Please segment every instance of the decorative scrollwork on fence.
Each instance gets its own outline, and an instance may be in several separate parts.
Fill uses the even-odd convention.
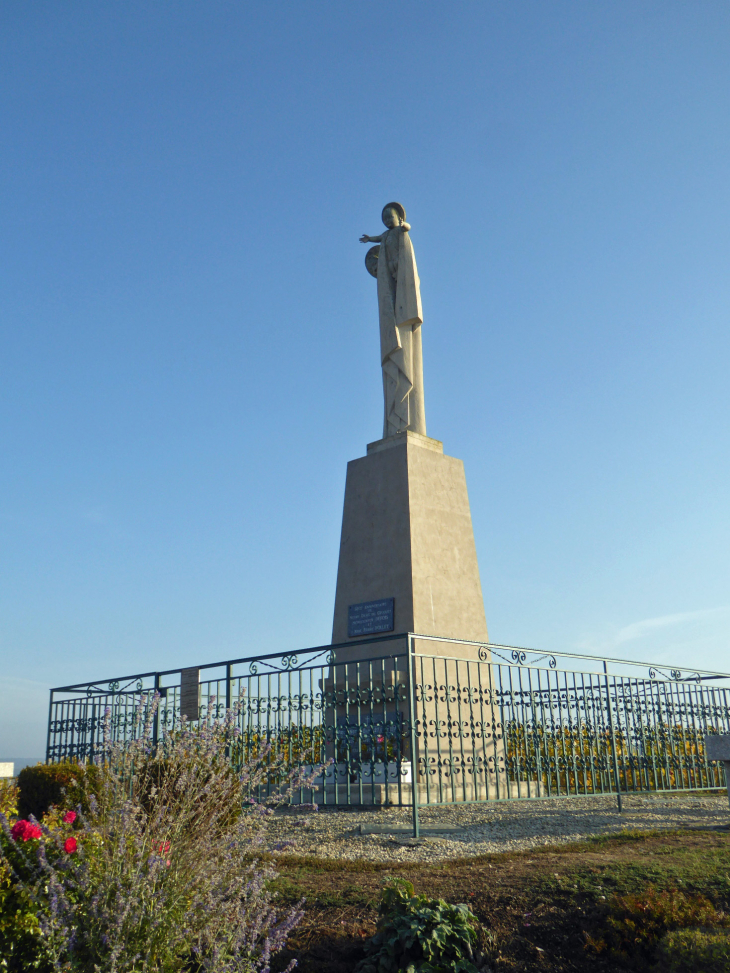
[[[330,648],[229,662],[227,681],[218,675],[201,684],[204,701],[200,717],[223,718],[222,685],[229,705],[235,704],[239,731],[235,761],[270,747],[272,767],[315,768],[328,760],[334,762],[313,787],[330,802],[358,803],[367,787],[370,802],[409,802],[412,766],[420,766],[424,786],[428,782],[428,802],[513,797],[612,793],[616,791],[676,790],[720,786],[722,771],[707,763],[704,753],[705,732],[730,732],[730,685],[707,674],[655,666],[631,669],[631,677],[596,671],[602,659],[565,671],[563,658],[512,647],[481,644],[469,649],[469,657],[387,655],[338,662]],[[150,705],[149,676],[77,686],[54,698],[49,729],[49,760],[98,755],[106,731],[118,743],[139,735],[139,712]],[[156,716],[155,739],[161,740],[179,724],[180,688],[172,685]],[[404,785],[397,795],[392,789],[394,779]],[[242,666],[233,677],[232,665]]]

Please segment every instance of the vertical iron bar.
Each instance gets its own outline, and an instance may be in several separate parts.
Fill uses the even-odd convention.
[[[92,711],[91,728],[89,757],[92,764],[94,760],[95,731],[96,725],[96,705],[95,702],[92,706]]]
[[[698,788],[697,766],[695,757],[697,741],[697,734],[694,719],[694,706],[692,700],[692,687],[683,682],[681,687],[682,709],[682,724],[684,736],[684,748],[687,764],[688,783],[691,788]],[[692,725],[691,729],[688,721],[691,717]]]
[[[663,684],[655,680],[654,685],[656,692],[655,724],[656,728],[656,757],[658,769],[658,790],[669,790],[669,785],[667,756],[668,750],[668,739],[665,731],[664,720],[664,709],[662,705],[663,693]]]
[[[584,701],[584,697],[580,696],[577,684],[576,673],[572,672],[574,698],[575,702],[576,736],[571,732],[570,744],[571,748],[575,787],[575,794],[579,794],[579,770],[583,775],[583,792],[587,792],[587,782],[583,749],[581,706]],[[567,685],[567,673],[566,675],[566,687]],[[579,756],[576,757],[576,750]]]
[[[512,730],[513,737],[512,741],[514,768],[513,772],[517,778],[517,797],[520,797],[519,754],[519,741],[515,739],[517,721],[515,717],[516,709],[515,694],[512,675],[514,666],[508,664],[507,669],[509,688],[509,720],[506,722],[513,725]],[[507,793],[507,798],[512,797],[512,791],[509,768],[506,775]],[[509,732],[507,736],[509,741]]]
[[[54,702],[54,690],[50,690],[49,709],[47,733],[46,758],[46,763],[49,763],[51,744],[51,726]]]
[[[485,791],[485,800],[489,800],[489,767],[487,738],[485,722],[484,701],[484,689],[482,683],[482,662],[477,655],[476,666],[477,687],[479,710],[479,724],[481,728],[481,751],[483,755],[483,764]],[[495,771],[496,769],[496,758],[495,760]],[[490,690],[491,688],[491,678],[490,680]]]
[[[431,805],[430,776],[429,738],[428,729],[426,688],[425,675],[425,659],[424,655],[419,655],[415,665],[420,667],[420,677],[417,683],[420,687],[420,696],[421,708],[420,712],[421,722],[421,735],[423,743],[423,763],[427,805]],[[411,763],[412,767],[412,787],[415,786],[416,776],[416,768],[412,757]],[[414,694],[417,719],[419,714],[418,707],[418,695]]]
[[[417,751],[416,717],[414,683],[415,671],[412,635],[409,631],[407,635],[407,656],[409,691],[409,716],[411,732],[411,766],[412,788],[412,809],[413,837],[417,840],[420,836],[418,794]]]
[[[613,765],[617,797],[618,811],[622,813],[622,804],[616,745],[613,723],[610,691],[607,662],[603,661],[603,667],[604,671],[607,701],[607,711],[613,758]]]
[[[443,771],[441,751],[441,742],[439,720],[438,691],[439,689],[435,655],[432,660],[434,691],[434,717],[433,721],[435,730],[434,732],[436,747],[436,765],[438,780],[438,798],[436,803],[443,803]]]
[[[480,788],[477,786],[479,778],[478,769],[478,763],[476,727],[476,723],[474,713],[474,705],[473,701],[471,660],[467,659],[464,664],[466,667],[467,685],[466,689],[468,701],[468,705],[469,723],[468,728],[471,739],[472,759],[472,800],[481,800]],[[484,754],[484,742],[482,737],[481,753]]]
[[[558,758],[558,747],[556,738],[554,745],[554,753],[556,784],[557,795],[561,796],[561,771],[560,762],[562,760],[562,766],[567,768],[565,749],[565,733],[561,691],[560,682],[560,673],[556,669],[555,674],[555,684],[558,732],[560,739],[560,761]],[[547,678],[548,680],[548,688],[550,688],[550,671],[548,670]],[[567,787],[568,777],[566,768],[566,795],[568,792]]]
[[[160,674],[155,672],[154,681],[154,693],[157,698],[157,705],[153,719],[152,736],[152,747],[153,753],[156,752],[158,742],[159,712],[160,707],[159,706]]]

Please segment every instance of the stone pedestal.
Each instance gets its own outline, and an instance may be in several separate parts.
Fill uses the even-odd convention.
[[[394,598],[393,632],[437,637],[445,641],[414,640],[413,672],[418,728],[417,780],[421,791],[428,777],[429,800],[470,801],[494,788],[496,768],[504,762],[501,726],[493,700],[492,669],[488,649],[448,641],[452,638],[487,644],[488,636],[463,463],[444,454],[441,442],[408,430],[368,445],[366,456],[348,463],[333,629],[334,664],[324,690],[339,701],[329,709],[327,722],[343,726],[361,718],[354,712],[354,700],[370,700],[383,739],[408,713],[409,674],[406,657],[365,663],[374,657],[405,653],[406,643],[361,644],[370,636],[348,637],[348,608],[354,605]],[[367,686],[374,686],[375,696],[367,696]]]
[[[394,631],[488,642],[488,636],[463,463],[443,454],[443,443],[409,430],[368,445],[366,456],[348,463],[333,629],[333,643],[350,642],[354,648],[359,639],[348,639],[348,606],[388,598],[395,598]],[[359,657],[355,649],[338,651],[338,661]],[[432,653],[439,643],[431,643],[428,651]]]
[[[705,736],[705,740],[706,756],[708,760],[715,760],[724,762],[727,789],[729,802],[730,800],[730,734],[714,734]]]

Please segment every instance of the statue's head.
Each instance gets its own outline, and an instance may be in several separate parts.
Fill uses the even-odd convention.
[[[400,225],[405,222],[406,214],[403,206],[397,202],[390,202],[383,208],[382,215],[382,222],[389,228],[393,228]]]

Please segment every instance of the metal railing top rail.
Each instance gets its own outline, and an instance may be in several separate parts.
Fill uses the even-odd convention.
[[[651,679],[658,674],[673,681],[694,682],[712,679],[730,679],[730,674],[691,667],[682,669],[663,663],[654,663],[581,653],[574,653],[561,650],[546,652],[526,647],[415,633],[404,632],[393,634],[360,638],[346,642],[316,646],[297,650],[293,652],[284,651],[201,664],[195,668],[202,670],[219,669],[244,663],[261,662],[271,659],[293,659],[290,669],[300,667],[298,656],[309,656],[301,667],[305,668],[315,662],[318,658],[343,648],[399,641],[406,639],[470,646],[487,651],[505,663],[512,665],[516,664],[527,668],[536,667],[539,662],[547,661],[548,668],[557,669],[557,658],[564,658],[635,667],[648,668]],[[86,690],[89,686],[97,686],[101,683],[126,682],[148,678],[159,678],[180,673],[182,666],[164,670],[160,670],[88,681],[51,688],[52,693]],[[510,658],[501,657],[498,650],[510,653]],[[330,664],[335,660],[327,659],[325,664]],[[532,660],[528,661],[528,656],[537,656]],[[340,660],[340,665],[349,660]]]
[[[203,664],[195,667],[201,670],[213,669],[253,662],[259,662],[269,659],[290,658],[312,653],[316,653],[315,658],[338,649],[349,647],[353,645],[373,644],[406,639],[409,633],[400,633],[382,636],[363,638],[358,638],[356,642],[350,641],[342,643],[329,644],[295,650],[291,652],[286,650],[262,655],[255,655]],[[79,689],[84,689],[91,684],[140,679],[165,676],[179,673],[183,667],[177,667],[165,670],[155,670],[147,672],[88,681],[51,688],[51,692],[73,691]],[[308,659],[307,664],[311,663],[314,659]]]
[[[526,647],[509,645],[498,643],[487,643],[456,638],[413,633],[407,633],[413,639],[452,644],[467,645],[492,651],[499,649],[511,652],[511,659],[502,659],[506,664],[526,664],[528,654],[538,656],[532,663],[533,667],[539,661],[548,660],[549,668],[556,668],[549,661],[558,658],[569,658],[596,662],[601,664],[610,663],[646,668],[652,671],[659,672],[674,681],[696,681],[697,676],[709,679],[730,679],[730,673],[699,669],[695,667],[684,667],[683,670],[666,663],[651,663],[644,660],[630,660],[606,656],[600,656],[584,653],[575,653],[559,650],[547,652]],[[682,672],[693,674],[683,678]],[[670,672],[668,676],[662,670]]]

